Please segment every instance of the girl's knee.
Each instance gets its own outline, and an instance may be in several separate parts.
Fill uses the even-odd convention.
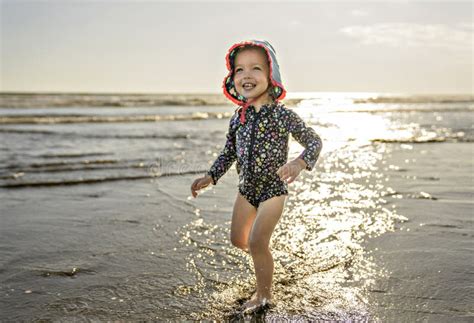
[[[238,248],[243,250],[244,251],[248,252],[248,244],[241,239],[237,237],[235,237],[231,235],[231,241],[232,245]]]
[[[252,254],[267,253],[269,250],[269,243],[265,240],[261,238],[250,238],[249,241],[249,246],[248,244],[249,249]]]

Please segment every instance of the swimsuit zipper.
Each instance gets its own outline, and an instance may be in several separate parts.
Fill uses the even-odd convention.
[[[249,160],[249,172],[251,169],[253,174],[253,170],[251,166],[253,154],[253,148],[255,140],[255,128],[258,121],[259,113],[256,113],[256,116],[254,122],[252,126],[251,139],[250,149]]]

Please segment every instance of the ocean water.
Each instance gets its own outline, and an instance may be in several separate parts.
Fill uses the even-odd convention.
[[[195,200],[188,190],[193,180],[208,169],[224,144],[228,121],[235,108],[220,95],[142,95],[52,94],[1,94],[0,101],[0,320],[85,320],[218,319],[247,320],[235,309],[254,292],[255,284],[251,257],[231,245],[229,238],[231,213],[237,190],[237,173],[233,166],[217,185],[203,190]],[[284,213],[272,237],[272,249],[275,265],[273,294],[276,307],[267,312],[253,313],[255,319],[326,320],[401,322],[426,321],[470,321],[474,320],[473,261],[473,124],[474,98],[469,95],[414,96],[341,93],[290,93],[285,105],[296,110],[320,135],[325,144],[315,171],[303,173],[291,186]],[[289,157],[296,157],[303,147],[292,140]]]

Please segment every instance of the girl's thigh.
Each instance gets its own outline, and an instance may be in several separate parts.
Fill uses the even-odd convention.
[[[269,199],[261,203],[259,206],[256,218],[253,224],[250,234],[249,241],[251,250],[257,247],[267,248],[269,244],[271,236],[283,212],[287,196],[285,195],[281,195]]]
[[[257,209],[252,205],[238,192],[234,205],[232,218],[231,231],[231,240],[234,244],[247,245],[248,241],[249,234],[257,214]]]

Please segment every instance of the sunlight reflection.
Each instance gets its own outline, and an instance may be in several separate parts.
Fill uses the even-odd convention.
[[[394,230],[395,223],[406,221],[405,217],[398,215],[393,207],[388,207],[384,196],[392,191],[384,185],[386,178],[379,170],[386,150],[385,143],[377,141],[412,137],[419,129],[417,125],[402,128],[380,114],[344,112],[333,113],[337,106],[353,103],[345,95],[334,96],[328,95],[323,99],[330,103],[330,108],[321,109],[319,104],[308,99],[302,102],[297,111],[320,135],[324,143],[322,154],[315,171],[303,173],[291,186],[287,207],[272,237],[272,251],[275,263],[273,296],[276,306],[266,318],[287,318],[297,314],[301,317],[317,319],[368,319],[369,311],[366,294],[377,277],[385,275],[384,270],[376,266],[371,257],[364,251],[363,242],[369,238]],[[209,307],[200,313],[195,313],[195,319],[216,318],[228,314],[235,308],[237,299],[248,297],[254,292],[255,284],[252,257],[236,248],[221,244],[228,238],[229,228],[217,227],[201,222],[195,222],[182,229],[182,240],[197,249],[189,256],[189,261],[200,282],[192,287],[196,292],[210,291],[207,295]],[[293,138],[290,143],[289,158],[295,158],[303,149]],[[217,280],[215,272],[220,273]]]

